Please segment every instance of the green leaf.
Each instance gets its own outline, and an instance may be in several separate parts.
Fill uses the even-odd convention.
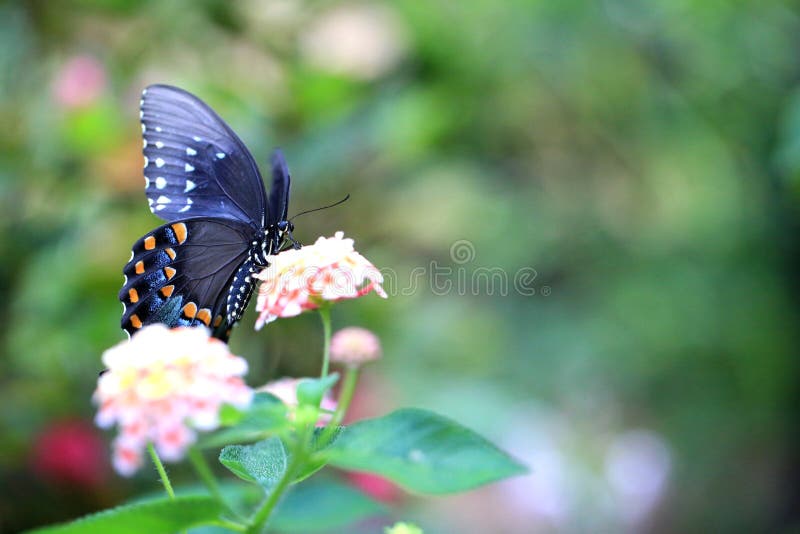
[[[323,452],[330,464],[343,468],[376,473],[389,479],[412,491],[431,494],[453,493],[466,490],[511,476],[526,473],[527,469],[491,443],[472,431],[444,417],[420,409],[402,409],[383,417],[360,422],[346,428],[332,445]]]
[[[33,531],[29,534],[105,534],[113,532],[115,534],[139,534],[143,532],[150,534],[171,534],[194,526],[216,522],[222,510],[220,504],[210,497],[198,496],[188,496],[171,499],[166,498],[122,506],[87,516],[69,523],[41,528]]]
[[[323,378],[313,379],[307,378],[300,381],[297,387],[297,398],[299,403],[319,407],[322,399],[327,391],[335,385],[339,378],[339,373],[333,373]]]
[[[385,513],[384,507],[350,486],[336,480],[332,477],[315,477],[305,483],[294,487],[286,496],[277,509],[270,525],[275,529],[281,532],[345,531],[343,527],[365,518]]]
[[[233,445],[225,447],[221,452],[219,459],[222,464],[235,474],[244,480],[257,483],[268,490],[275,486],[286,471],[288,462],[288,456],[282,441],[276,436],[252,445]]]
[[[304,480],[326,465],[328,461],[326,457],[319,453],[331,445],[339,436],[345,427],[340,425],[333,434],[326,444],[320,443],[319,438],[326,428],[315,428],[311,439],[310,448],[312,453],[307,461],[299,469],[294,481],[297,482]]]
[[[203,437],[198,443],[198,448],[216,448],[235,443],[247,443],[259,441],[281,432],[289,427],[286,406],[276,397],[267,393],[258,393],[247,411],[241,412],[230,406],[224,406],[220,415],[223,424],[227,423],[229,427]]]

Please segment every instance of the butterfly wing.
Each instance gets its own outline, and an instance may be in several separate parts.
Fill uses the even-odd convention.
[[[265,188],[253,157],[232,129],[208,106],[197,97],[181,89],[165,85],[151,85],[143,91],[140,112],[143,136],[144,168],[146,192],[151,211],[166,222],[191,217],[217,217],[239,219],[262,227],[268,216]]]
[[[287,164],[282,152],[278,149],[273,152],[271,160],[272,174],[272,184],[269,199],[269,205],[267,226],[273,225],[280,221],[286,220],[288,213],[288,208],[290,188],[290,175]]]
[[[243,223],[228,219],[203,217],[180,220],[158,227],[141,238],[134,244],[131,259],[124,269],[125,283],[118,295],[124,306],[122,326],[130,335],[143,326],[152,323],[163,323],[169,326],[190,326],[202,324],[211,328],[216,337],[227,339],[228,328],[239,318],[229,316],[226,304],[234,278],[244,265],[248,263],[249,246],[254,237],[252,227]],[[246,291],[252,291],[252,284]]]

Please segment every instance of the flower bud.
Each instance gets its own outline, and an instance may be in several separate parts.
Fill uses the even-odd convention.
[[[330,354],[331,362],[338,363],[350,366],[359,366],[369,362],[380,358],[381,354],[381,347],[378,337],[373,333],[367,329],[356,327],[347,327],[335,333],[331,339]]]

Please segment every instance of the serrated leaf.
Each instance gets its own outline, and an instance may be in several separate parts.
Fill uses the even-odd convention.
[[[221,451],[219,461],[235,474],[244,480],[257,483],[268,490],[275,486],[286,471],[288,462],[288,455],[282,442],[277,436],[251,445],[232,445],[226,447]]]
[[[297,389],[297,398],[299,403],[317,407],[319,407],[322,399],[327,391],[335,385],[339,378],[338,373],[333,373],[323,378],[319,378],[315,379],[309,378],[302,379],[298,384]]]
[[[235,407],[224,407],[222,414],[226,421],[233,426],[202,437],[199,441],[197,446],[204,449],[221,447],[225,445],[247,443],[263,440],[288,428],[287,411],[286,406],[276,397],[267,393],[257,393],[248,411],[240,412],[237,417]]]
[[[480,435],[446,418],[425,410],[402,409],[383,417],[360,422],[346,428],[334,443],[323,452],[329,463],[338,467],[379,474],[412,491],[431,494],[442,494],[463,491],[511,476],[526,473],[527,469]]]
[[[384,513],[384,507],[352,487],[336,480],[332,477],[315,477],[304,483],[296,486],[287,494],[276,511],[270,525],[275,530],[288,533],[295,532],[334,531],[345,531],[341,528],[357,521]]]
[[[133,504],[125,505],[90,515],[69,523],[45,527],[32,531],[28,534],[109,534],[140,534],[144,532],[151,534],[170,534],[203,524],[209,524],[217,520],[222,510],[220,504],[210,497],[196,496],[188,496],[171,499],[162,499]]]

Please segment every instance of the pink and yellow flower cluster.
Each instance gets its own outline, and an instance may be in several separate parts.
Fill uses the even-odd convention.
[[[94,398],[99,407],[96,422],[100,427],[107,428],[117,425],[120,433],[113,442],[113,463],[116,471],[128,477],[142,465],[144,449],[151,442],[161,458],[168,461],[177,461],[183,457],[188,447],[196,441],[196,430],[213,430],[219,425],[218,412],[224,402],[242,409],[250,404],[254,393],[242,380],[247,371],[247,361],[231,354],[226,344],[209,336],[205,328],[168,328],[162,325],[151,325],[140,330],[132,338],[109,349],[102,356],[107,370],[100,376]]]
[[[270,266],[256,276],[262,281],[259,290],[256,309],[260,312],[255,328],[260,329],[263,325],[281,317],[297,316],[304,311],[318,308],[323,302],[355,298],[374,291],[383,298],[388,297],[382,287],[383,276],[376,267],[354,249],[354,240],[344,237],[343,232],[336,232],[332,238],[319,237],[313,245],[308,245],[296,250],[288,250],[268,258]]]

